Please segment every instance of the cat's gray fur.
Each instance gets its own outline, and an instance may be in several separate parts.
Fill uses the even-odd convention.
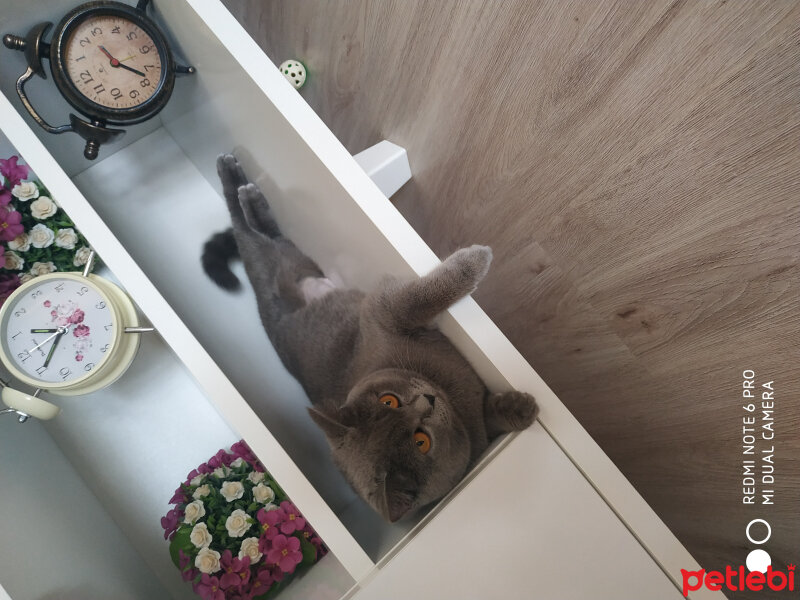
[[[281,233],[259,188],[249,183],[233,155],[221,155],[216,163],[233,224],[232,233],[257,297],[261,320],[274,346],[289,371],[301,382],[313,405],[308,412],[327,437],[336,464],[357,493],[387,520],[394,521],[444,496],[459,481],[497,434],[527,428],[535,419],[536,407],[533,397],[522,392],[490,393],[465,359],[431,323],[437,315],[474,290],[489,268],[492,251],[481,245],[458,250],[427,276],[406,283],[388,278],[369,295],[357,290],[333,290],[317,299],[308,300],[301,285],[304,280],[324,277],[318,266]],[[203,263],[212,278],[231,287],[231,272],[211,258],[215,247],[210,240]],[[424,455],[412,437],[421,430],[431,437],[430,450]],[[390,408],[378,400],[386,392],[399,398],[400,408]]]

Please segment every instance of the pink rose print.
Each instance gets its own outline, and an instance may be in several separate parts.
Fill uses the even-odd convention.
[[[43,307],[51,307],[51,302],[48,300],[46,300],[43,305],[45,306]],[[55,311],[52,311],[51,314],[52,315]]]
[[[82,354],[76,354],[75,359],[75,360],[79,362],[83,361],[84,357]]]
[[[79,338],[88,337],[90,333],[90,328],[83,324],[79,324],[73,331],[73,335]]]
[[[74,324],[78,324],[83,322],[85,314],[81,309],[77,309],[68,317],[68,322]]]

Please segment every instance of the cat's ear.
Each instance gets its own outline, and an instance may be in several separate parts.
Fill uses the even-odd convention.
[[[308,412],[312,419],[323,431],[328,439],[332,444],[341,441],[347,435],[349,428],[326,414],[312,407],[308,407]]]
[[[407,477],[397,474],[386,477],[384,493],[388,518],[391,522],[395,522],[407,514],[413,508],[417,494],[416,484]]]

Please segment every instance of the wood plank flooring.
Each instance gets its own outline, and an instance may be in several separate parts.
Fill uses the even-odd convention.
[[[800,305],[800,3],[790,0],[758,1],[514,0],[494,2],[356,0],[321,2],[226,0],[226,4],[276,63],[295,57],[306,63],[310,78],[302,94],[353,154],[385,138],[408,148],[414,178],[395,198],[399,209],[440,257],[467,243],[487,243],[496,250],[492,270],[475,297],[705,568],[742,564],[749,548],[743,529],[749,520],[762,515],[771,522],[773,565],[797,560],[800,535]],[[758,509],[742,505],[742,370],[754,369],[759,383],[776,381],[777,476],[775,505]]]

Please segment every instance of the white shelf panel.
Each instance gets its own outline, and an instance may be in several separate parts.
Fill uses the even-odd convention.
[[[169,594],[155,573],[127,537],[106,507],[93,493],[39,421],[33,419],[21,426],[10,416],[0,419],[0,482],[0,566],[0,582],[15,600],[34,600],[70,596],[87,600],[106,600],[109,589],[113,589],[115,599],[134,600],[140,598],[187,598]],[[169,559],[162,539],[161,550],[162,558]],[[0,587],[0,599],[8,599]],[[148,525],[157,529],[157,522]]]

